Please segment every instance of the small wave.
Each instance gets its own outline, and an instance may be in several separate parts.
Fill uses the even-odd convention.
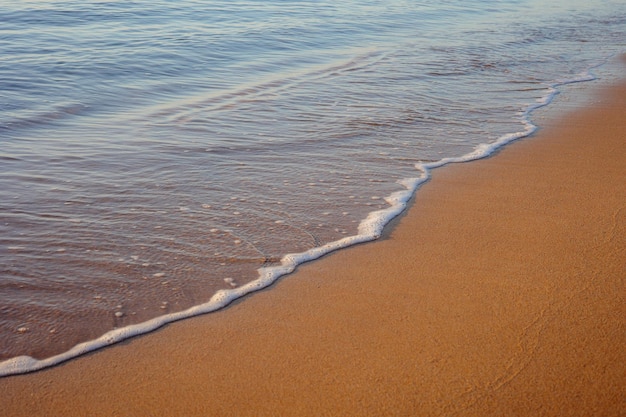
[[[376,49],[356,56],[348,60],[326,64],[313,69],[309,68],[300,72],[290,71],[286,74],[281,73],[273,75],[270,79],[242,85],[229,91],[221,91],[211,95],[192,98],[167,106],[162,107],[145,117],[149,119],[161,119],[168,123],[183,124],[195,120],[197,113],[215,112],[230,110],[242,104],[253,102],[270,100],[287,90],[294,88],[306,82],[318,81],[330,77],[338,76],[346,72],[352,72],[362,70],[369,67],[384,58],[384,54]]]
[[[20,129],[40,126],[64,119],[82,114],[89,106],[79,103],[73,103],[56,106],[51,109],[40,112],[35,112],[29,115],[16,117],[5,122],[2,127],[6,129]]]

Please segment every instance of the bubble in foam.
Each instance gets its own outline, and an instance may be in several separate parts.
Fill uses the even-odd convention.
[[[228,284],[232,287],[236,287],[237,285],[233,278],[227,277],[228,278],[224,278],[224,282]]]

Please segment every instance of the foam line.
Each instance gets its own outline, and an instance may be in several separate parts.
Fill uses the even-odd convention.
[[[317,259],[331,252],[360,243],[375,240],[381,236],[384,226],[401,213],[420,185],[429,180],[431,170],[453,163],[467,162],[487,157],[499,148],[519,139],[529,136],[538,129],[530,120],[530,114],[535,110],[550,104],[559,91],[559,87],[569,84],[596,80],[592,70],[608,62],[609,57],[602,62],[588,69],[576,79],[561,81],[549,85],[547,94],[525,110],[522,119],[524,130],[504,135],[492,143],[478,145],[473,151],[463,156],[445,158],[435,162],[415,164],[415,168],[419,171],[419,176],[398,181],[406,189],[394,193],[387,197],[388,208],[372,212],[360,223],[357,235],[346,237],[300,253],[286,254],[281,260],[280,265],[260,268],[258,279],[238,288],[221,290],[214,294],[209,301],[180,312],[157,317],[148,321],[109,331],[97,339],[78,344],[66,352],[41,360],[26,356],[15,357],[0,363],[0,377],[32,372],[56,365],[87,353],[157,329],[169,323],[222,309],[233,301],[246,295],[270,286],[279,278],[294,271],[299,264]]]

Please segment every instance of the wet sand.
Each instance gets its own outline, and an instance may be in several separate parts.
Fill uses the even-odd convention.
[[[170,325],[161,330],[85,356],[46,371],[0,379],[0,416],[452,416],[625,415],[626,399],[626,83],[599,93],[592,105],[551,122],[533,137],[514,143],[488,159],[436,169],[432,180],[421,188],[408,211],[382,240],[344,250],[306,265],[267,290],[255,294],[219,312]]]

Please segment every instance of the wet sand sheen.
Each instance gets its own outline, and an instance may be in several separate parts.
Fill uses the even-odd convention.
[[[272,287],[219,312],[183,322],[39,373],[1,379],[2,416],[30,415],[223,415],[330,415],[619,415],[626,407],[626,308],[624,286],[626,266],[626,83],[599,94],[592,108],[577,110],[530,138],[510,145],[489,159],[434,170],[432,181],[423,186],[408,213],[399,220],[385,239],[345,250],[304,266]]]

